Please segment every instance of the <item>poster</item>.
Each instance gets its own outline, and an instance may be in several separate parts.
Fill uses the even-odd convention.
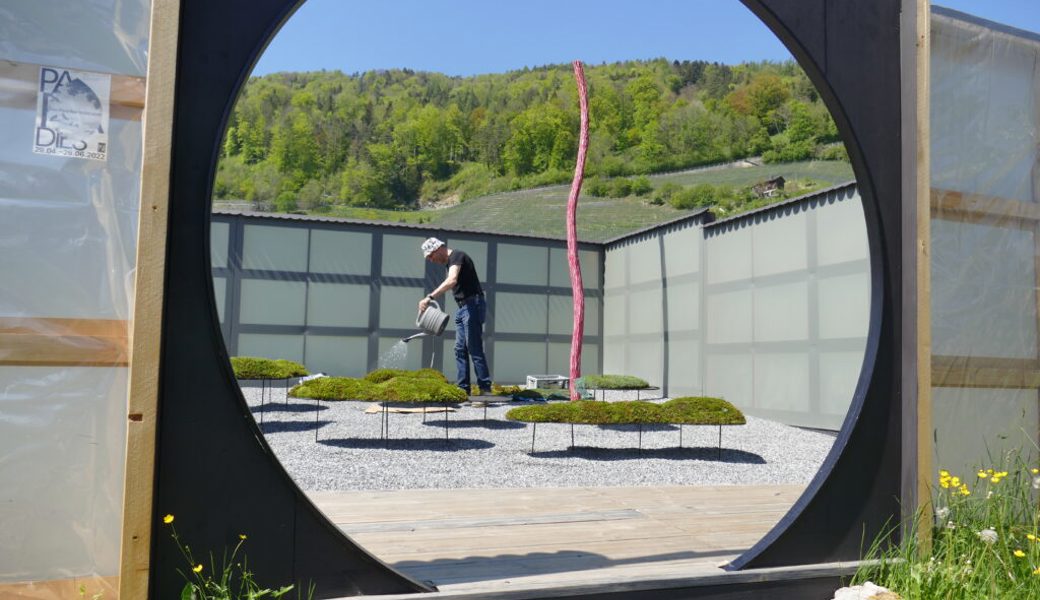
[[[33,147],[33,153],[107,161],[111,75],[51,67],[40,67],[36,119]]]

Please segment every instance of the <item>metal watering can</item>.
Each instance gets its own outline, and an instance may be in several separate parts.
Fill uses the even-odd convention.
[[[406,342],[415,338],[427,335],[441,335],[445,329],[449,319],[449,315],[441,310],[439,305],[436,301],[431,300],[426,309],[418,314],[415,324],[423,331],[401,340]]]

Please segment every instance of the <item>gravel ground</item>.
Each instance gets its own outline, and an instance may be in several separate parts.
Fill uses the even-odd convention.
[[[388,439],[381,439],[382,412],[365,413],[374,404],[358,402],[323,402],[316,408],[315,401],[287,397],[277,383],[273,401],[267,397],[262,405],[260,387],[243,386],[243,392],[272,449],[301,488],[308,491],[335,490],[390,490],[424,488],[455,488],[711,485],[808,483],[835,441],[832,434],[795,428],[749,416],[746,425],[722,427],[722,453],[718,452],[719,427],[671,426],[643,427],[641,439],[638,426],[574,426],[574,448],[569,424],[540,424],[532,444],[532,425],[505,421],[506,410],[523,403],[491,405],[486,409],[462,405],[449,413],[445,429],[445,412],[419,413],[389,413]],[[620,399],[623,395],[615,392],[606,399]]]

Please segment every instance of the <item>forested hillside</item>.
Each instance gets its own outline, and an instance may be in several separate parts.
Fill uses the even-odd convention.
[[[579,121],[576,90],[570,65],[554,65],[499,74],[459,77],[403,69],[347,75],[340,72],[280,73],[251,79],[235,107],[224,144],[215,187],[216,199],[248,199],[265,209],[321,211],[337,206],[409,208],[444,199],[461,200],[490,193],[570,181],[574,165]],[[589,85],[591,134],[587,176],[598,178],[657,173],[750,156],[762,156],[766,162],[845,158],[834,124],[807,77],[794,62],[727,65],[657,59],[585,67]]]

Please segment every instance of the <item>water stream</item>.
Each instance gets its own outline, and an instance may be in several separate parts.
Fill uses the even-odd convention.
[[[405,365],[408,352],[408,344],[403,341],[399,341],[381,355],[378,360],[378,368],[402,369]]]

